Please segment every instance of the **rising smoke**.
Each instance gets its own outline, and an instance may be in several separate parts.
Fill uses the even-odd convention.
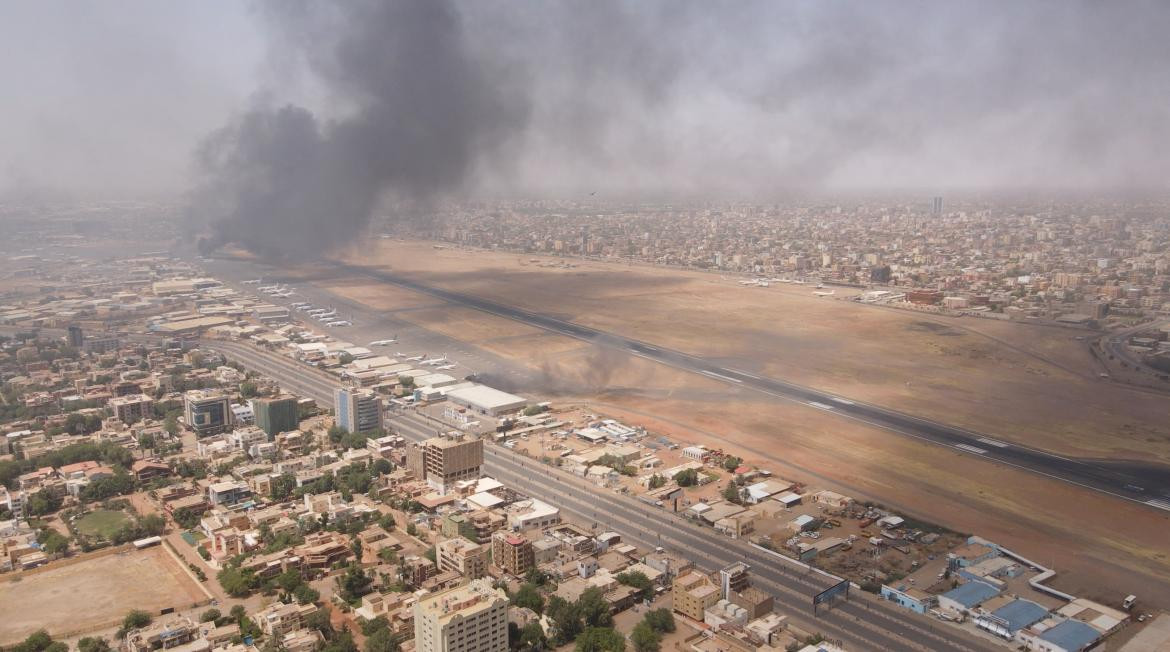
[[[202,177],[191,202],[192,221],[215,225],[207,248],[234,241],[267,255],[305,256],[358,241],[372,217],[389,198],[420,204],[458,190],[478,196],[598,198],[784,199],[794,192],[915,188],[1164,189],[1170,162],[1166,34],[1170,27],[1170,3],[1149,0],[1123,4],[1094,2],[739,2],[632,0],[526,3],[497,0],[356,0],[340,3],[273,1],[260,5],[272,58],[291,70],[306,71],[319,96],[289,104],[268,99],[296,92],[296,83],[276,79],[251,109],[205,140],[197,155]]]
[[[196,155],[204,179],[192,196],[191,211],[195,219],[212,225],[214,235],[199,245],[206,251],[232,241],[264,255],[294,257],[317,254],[352,242],[362,234],[379,204],[389,196],[422,201],[462,184],[479,158],[497,150],[526,123],[527,107],[523,95],[513,92],[513,74],[475,57],[466,47],[464,25],[450,4],[441,0],[358,1],[339,3],[279,2],[265,5],[265,15],[289,55],[302,57],[335,105],[344,107],[340,116],[323,119],[308,109],[292,105],[254,108],[208,138]]]

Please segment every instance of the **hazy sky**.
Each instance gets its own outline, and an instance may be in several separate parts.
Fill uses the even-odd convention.
[[[0,193],[58,191],[106,195],[181,193],[197,184],[195,155],[208,135],[258,109],[275,110],[289,103],[305,108],[325,132],[355,115],[402,123],[393,138],[401,138],[414,120],[431,121],[419,139],[394,140],[404,156],[424,158],[430,135],[448,119],[473,121],[441,143],[458,147],[459,161],[443,160],[438,190],[575,196],[586,191],[763,194],[794,189],[1054,187],[1084,188],[1167,187],[1170,174],[1170,2],[563,2],[469,1],[453,5],[457,62],[434,67],[410,46],[377,48],[371,55],[401,58],[394,65],[364,69],[348,49],[356,22],[318,9],[315,3],[167,2],[132,0],[4,1],[0,1],[0,81]],[[466,103],[464,110],[444,113],[392,97],[435,71],[480,77],[451,81],[457,92],[441,93],[445,80],[424,84],[421,101]],[[398,160],[393,184],[409,193],[424,174],[404,177]],[[387,38],[410,40],[412,25],[384,26]],[[406,22],[419,19],[407,11],[383,19]],[[474,124],[483,111],[490,129]]]

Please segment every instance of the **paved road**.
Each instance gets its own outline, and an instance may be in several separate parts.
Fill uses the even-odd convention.
[[[1003,442],[976,432],[838,396],[826,392],[720,365],[700,357],[481,298],[438,288],[398,274],[364,267],[337,263],[337,268],[349,274],[391,284],[459,305],[520,322],[562,335],[623,350],[630,354],[737,386],[832,413],[910,437],[1084,487],[1127,500],[1170,511],[1170,468],[1149,463],[1076,459],[1013,443]]]
[[[775,597],[779,609],[802,627],[845,641],[850,650],[990,651],[1004,648],[950,626],[894,607],[854,590],[851,602],[841,604],[815,618],[811,611],[811,596],[834,583],[833,579],[808,571],[773,553],[725,538],[656,507],[596,487],[570,475],[494,446],[485,449],[485,471],[518,491],[544,499],[584,522],[594,522],[620,533],[627,539],[648,549],[660,545],[673,548],[709,572],[739,560],[748,562],[758,585]],[[285,388],[328,404],[336,382],[329,375],[285,357],[268,354],[242,344],[226,342],[204,342],[208,346],[276,380]],[[434,435],[441,428],[413,413],[397,413],[390,421],[405,437],[418,440]]]

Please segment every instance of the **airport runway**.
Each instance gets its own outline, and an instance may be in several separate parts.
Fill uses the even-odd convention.
[[[562,335],[624,350],[633,355],[679,369],[824,411],[967,454],[1018,468],[1159,509],[1170,511],[1170,468],[1137,462],[1075,459],[1014,443],[1004,442],[976,432],[827,393],[822,391],[720,365],[696,356],[481,298],[439,288],[390,272],[330,261],[339,269],[349,274],[391,284],[455,304],[517,321]]]

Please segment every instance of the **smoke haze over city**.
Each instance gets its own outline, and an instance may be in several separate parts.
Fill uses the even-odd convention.
[[[1009,2],[715,3],[622,2],[525,4],[494,2],[347,3],[339,8],[312,3],[82,4],[6,4],[0,34],[15,52],[0,67],[16,91],[0,110],[0,193],[61,192],[96,195],[181,192],[222,182],[215,173],[238,174],[251,136],[288,137],[315,151],[285,182],[299,187],[307,173],[322,196],[348,196],[358,211],[386,192],[415,197],[457,191],[471,194],[573,196],[583,193],[776,196],[792,191],[910,188],[1163,189],[1170,155],[1170,70],[1163,38],[1170,27],[1170,7],[1164,3]],[[353,179],[353,165],[366,169],[369,178]],[[322,179],[308,173],[325,169],[340,176]]]

